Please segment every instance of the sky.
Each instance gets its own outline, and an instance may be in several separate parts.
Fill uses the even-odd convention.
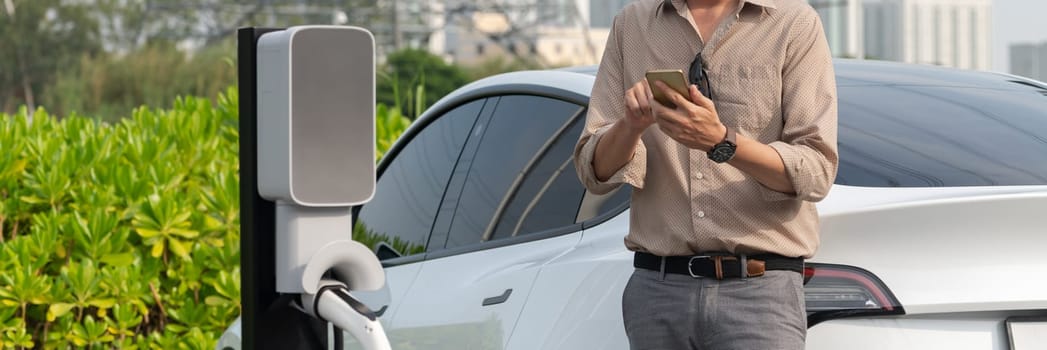
[[[1047,43],[1047,0],[993,0],[992,7],[993,14],[992,19],[992,71],[1009,72],[1009,46],[1014,43]]]

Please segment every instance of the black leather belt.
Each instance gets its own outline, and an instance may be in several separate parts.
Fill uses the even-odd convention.
[[[802,258],[785,257],[777,254],[737,255],[712,255],[680,256],[664,257],[664,268],[666,273],[689,275],[693,277],[713,277],[718,279],[743,277],[743,264],[745,268],[745,277],[755,277],[762,276],[767,270],[784,270],[802,273],[804,262]],[[662,271],[663,257],[641,252],[635,252],[633,267],[657,271]]]

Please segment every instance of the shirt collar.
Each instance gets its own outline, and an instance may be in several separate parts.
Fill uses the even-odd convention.
[[[776,9],[776,0],[740,0],[742,8],[738,10],[740,14],[746,5],[753,5],[761,7],[764,12],[768,9]],[[664,9],[668,10],[673,9],[682,16],[687,9],[686,0],[664,0],[663,3]]]
[[[775,0],[743,0],[743,4],[746,3],[750,3],[764,8],[775,9],[776,9],[776,7]]]

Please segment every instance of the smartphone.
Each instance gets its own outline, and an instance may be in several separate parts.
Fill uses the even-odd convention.
[[[688,83],[682,70],[676,69],[674,70],[651,70],[646,72],[646,78],[655,100],[664,105],[670,107],[676,107],[669,98],[656,86],[655,81],[661,81],[671,88],[685,97],[689,97]]]

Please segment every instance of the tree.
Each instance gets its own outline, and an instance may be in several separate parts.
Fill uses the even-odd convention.
[[[427,107],[433,104],[440,98],[468,82],[465,72],[459,67],[447,64],[443,59],[424,50],[416,49],[406,49],[389,54],[386,64],[381,68],[376,86],[378,102],[391,106],[399,106],[405,115],[413,119]]]
[[[169,108],[177,96],[196,96],[215,97],[226,88],[236,83],[235,48],[231,39],[219,44],[214,44],[195,51],[191,56],[176,48],[172,43],[164,41],[154,42],[124,54],[101,54],[91,58],[85,57],[76,64],[60,71],[55,81],[44,89],[39,100],[52,113],[58,115],[68,115],[73,112],[105,120],[113,121],[128,115],[134,108],[144,105],[156,108]]]
[[[509,72],[527,70],[536,70],[544,68],[537,58],[524,58],[500,56],[495,56],[475,64],[469,65],[465,67],[469,80],[476,80],[502,73]]]
[[[18,104],[26,104],[31,112],[35,109],[37,96],[40,90],[53,81],[59,68],[77,63],[81,56],[98,53],[101,49],[97,34],[97,24],[89,15],[86,5],[58,0],[4,0],[0,13],[0,49],[0,92],[0,110],[13,111]]]

